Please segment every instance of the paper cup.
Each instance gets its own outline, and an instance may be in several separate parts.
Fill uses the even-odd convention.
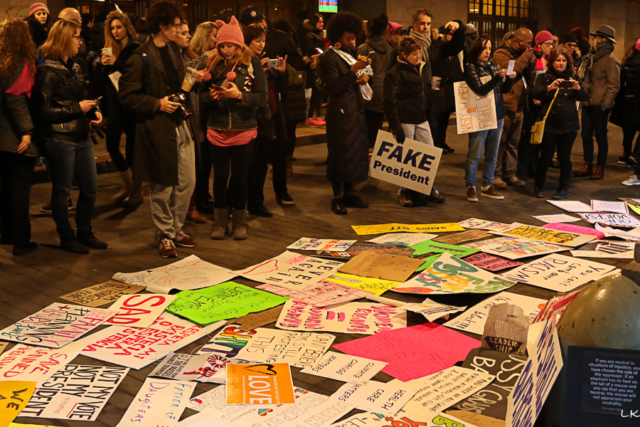
[[[113,50],[112,47],[105,47],[103,48],[102,49],[102,53],[106,54],[107,55],[111,55],[113,54]]]
[[[186,92],[190,92],[192,88],[196,81],[196,70],[192,69],[193,68],[188,68],[186,71],[184,79],[182,85],[182,90]]]

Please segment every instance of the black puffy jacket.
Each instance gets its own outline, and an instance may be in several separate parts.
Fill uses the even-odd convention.
[[[541,102],[538,116],[538,120],[542,120],[549,110],[545,128],[545,133],[556,134],[561,134],[573,132],[577,132],[580,128],[580,124],[576,101],[584,102],[589,99],[589,95],[582,86],[579,77],[575,74],[567,76],[558,75],[553,69],[549,69],[546,73],[538,75],[532,90],[532,96]],[[572,78],[580,82],[581,86],[581,91],[570,89],[560,89],[549,91],[546,88],[559,78],[567,79]],[[550,112],[549,107],[552,101],[553,102]],[[556,99],[552,100],[558,91]]]
[[[37,118],[39,134],[46,138],[59,138],[79,142],[87,139],[90,131],[88,115],[82,112],[80,102],[86,99],[85,79],[79,65],[70,58],[66,64],[59,60],[46,60],[37,67],[33,96],[33,109]],[[92,120],[96,109],[89,113]]]
[[[640,52],[635,49],[633,55],[622,64],[621,71],[621,92],[623,96],[629,97],[633,97],[637,96],[640,89]]]
[[[502,94],[510,91],[517,78],[513,79],[498,76],[501,68],[490,60],[485,62],[479,61],[465,63],[465,81],[471,90],[479,96],[484,96],[494,90],[495,103],[496,107],[496,115],[498,120],[504,118],[506,111],[505,103]],[[481,79],[487,75],[492,79],[484,84]]]
[[[400,124],[419,124],[427,121],[428,103],[428,93],[431,82],[431,75],[427,64],[421,60],[418,66],[411,65],[402,57],[397,57],[398,63],[387,72],[384,81],[384,92],[383,109],[391,130],[396,135],[403,133]]]

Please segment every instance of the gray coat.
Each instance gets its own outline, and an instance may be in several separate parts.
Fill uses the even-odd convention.
[[[365,102],[364,108],[382,113],[383,111],[383,104],[384,80],[386,73],[391,67],[394,60],[394,54],[393,49],[382,35],[378,35],[366,39],[364,44],[359,47],[357,53],[360,56],[368,56],[371,51],[375,52],[371,56],[372,61],[371,65],[373,72],[373,76],[369,83],[370,86],[373,91],[373,98],[369,101]]]
[[[615,99],[620,87],[620,64],[616,58],[611,54],[596,61],[586,73],[584,83],[586,91],[590,96],[589,100],[584,103],[588,106],[600,106],[609,109],[613,108]]]

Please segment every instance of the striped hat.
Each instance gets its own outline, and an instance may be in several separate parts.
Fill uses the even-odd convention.
[[[50,15],[50,12],[46,5],[42,3],[35,3],[30,6],[29,11],[29,16],[30,16],[34,15],[37,11],[43,10],[48,14],[46,15]]]

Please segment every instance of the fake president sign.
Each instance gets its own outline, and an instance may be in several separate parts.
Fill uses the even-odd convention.
[[[370,165],[370,176],[378,179],[426,194],[430,194],[437,171],[442,152],[440,148],[413,140],[407,138],[403,144],[398,144],[392,134],[381,130],[378,134]]]

